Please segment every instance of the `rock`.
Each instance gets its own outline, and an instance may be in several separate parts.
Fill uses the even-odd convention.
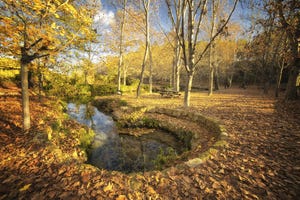
[[[195,159],[192,159],[184,163],[190,167],[196,167],[203,163],[204,161],[202,159],[198,158],[193,158]]]

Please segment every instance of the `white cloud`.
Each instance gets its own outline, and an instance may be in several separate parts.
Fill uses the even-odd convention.
[[[105,10],[101,10],[94,18],[94,22],[100,25],[101,24],[103,26],[108,26],[114,23],[115,23],[115,14],[111,11]]]

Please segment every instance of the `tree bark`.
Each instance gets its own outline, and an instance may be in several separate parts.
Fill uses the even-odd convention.
[[[123,66],[123,85],[126,86],[127,84],[127,67]]]
[[[219,77],[218,66],[219,65],[215,66],[214,79],[215,90],[219,90]]]
[[[149,50],[149,62],[150,60],[149,66],[150,64],[149,69],[149,93],[152,94],[153,82],[153,68],[152,64],[153,64],[152,56],[151,45],[149,40],[148,44],[149,42],[148,46]]]
[[[139,81],[137,89],[137,96],[135,97],[139,98],[140,96],[140,92],[142,84],[143,84],[144,74],[146,63],[146,62],[148,55],[148,43],[146,43],[145,51],[142,65],[142,68]]]
[[[293,66],[292,65],[290,71],[285,95],[285,100],[296,100],[298,97],[297,92],[296,81],[299,74],[300,66],[299,58],[298,58]]]
[[[180,61],[181,63],[180,57],[181,53],[181,49],[178,39],[177,40],[176,48],[175,57],[175,75],[174,73],[175,77],[174,76],[175,80],[175,84],[174,82],[175,85],[174,90],[177,92],[181,91],[180,90]]]
[[[214,50],[214,43],[212,40],[214,35],[215,35],[216,17],[216,10],[218,6],[215,0],[213,0],[212,3],[212,15],[211,28],[212,28],[210,33],[210,37],[211,45],[209,51],[209,85],[209,89],[208,94],[210,97],[213,93],[214,85]]]
[[[208,91],[209,89],[208,96],[211,96],[213,93],[214,79],[214,67],[210,65],[212,65],[211,61],[210,63],[209,70],[209,86]]]
[[[188,73],[188,75],[185,89],[184,100],[184,105],[185,107],[189,107],[190,105],[190,95],[192,87],[193,77],[194,73],[192,72],[190,73]]]
[[[29,98],[28,81],[28,64],[26,63],[21,62],[21,82],[22,100],[22,105],[23,123],[23,130],[28,131],[30,128],[30,115],[29,102]]]
[[[295,100],[298,98],[297,91],[296,82],[298,74],[299,76],[300,64],[300,56],[299,58],[300,53],[298,47],[299,44],[297,40],[298,40],[300,36],[299,33],[299,26],[294,27],[288,23],[288,22],[285,17],[284,13],[284,9],[283,2],[280,0],[276,1],[277,5],[276,6],[278,10],[279,20],[288,37],[292,55],[293,62],[290,68],[289,75],[285,96],[285,100]]]
[[[117,91],[119,92],[121,89],[121,69],[123,65],[123,37],[125,21],[126,13],[126,8],[127,0],[124,0],[123,3],[123,10],[121,23],[120,32],[120,36],[119,53],[119,58],[118,73],[117,77],[118,81]]]
[[[284,69],[284,63],[282,63],[279,70],[277,78],[277,82],[275,92],[275,97],[279,97],[279,93],[280,85],[282,77],[283,67]]]
[[[150,38],[149,31],[149,14],[150,0],[146,1],[147,0],[143,0],[143,3],[145,15],[146,30],[145,47],[145,51],[142,65],[142,69],[141,71],[139,83],[137,89],[136,97],[138,98],[140,97],[140,93],[141,87],[143,83],[145,67],[146,67],[146,62],[148,57],[149,51]]]
[[[38,74],[38,88],[39,102],[41,102],[42,98],[43,81],[43,76],[41,67],[41,63],[42,62],[38,61],[38,70],[37,68]]]

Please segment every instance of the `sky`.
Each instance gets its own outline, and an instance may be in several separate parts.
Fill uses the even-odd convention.
[[[115,21],[115,14],[116,8],[112,5],[110,0],[101,0],[102,7],[101,10],[96,17],[95,20],[105,26],[108,26]],[[245,28],[249,27],[249,23],[248,22],[243,16],[248,13],[248,9],[240,3],[238,3],[236,10],[235,10],[233,15],[231,21],[237,21],[242,22],[242,24]],[[171,25],[168,15],[166,5],[163,0],[163,2],[160,6],[159,11],[157,16],[160,20],[160,24],[164,27],[165,30],[169,30]]]
[[[100,9],[97,15],[96,15],[94,20],[97,25],[98,23],[97,27],[99,27],[99,33],[109,34],[111,30],[109,29],[110,25],[114,23],[116,21],[115,16],[116,8],[112,5],[110,0],[100,0],[101,2],[101,11]],[[159,21],[160,22],[155,22],[159,31],[163,31],[161,29],[162,26],[164,30],[164,32],[168,32],[171,28],[171,24],[170,20],[168,16],[166,5],[163,1],[156,16]],[[237,21],[242,23],[244,27],[242,28],[248,28],[249,24],[241,18],[241,16],[246,14],[247,12],[244,7],[239,2],[238,5],[232,17],[231,21]],[[110,54],[109,52],[103,52],[102,55],[104,56]],[[158,23],[160,24],[158,27]]]

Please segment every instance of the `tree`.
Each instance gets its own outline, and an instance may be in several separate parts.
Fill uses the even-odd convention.
[[[147,58],[148,60],[148,55],[151,50],[150,49],[150,21],[149,23],[150,6],[151,0],[142,0],[142,2],[145,18],[145,25],[146,29],[145,34],[146,32],[145,43],[145,51],[144,53],[142,66],[141,73],[139,79],[139,84],[138,84],[136,97],[139,98],[140,94],[141,86],[143,83],[144,75],[146,64]],[[151,63],[150,64],[151,66]]]
[[[118,92],[121,91],[121,71],[123,67],[124,73],[127,73],[124,71],[126,71],[123,66],[124,66],[123,60],[124,44],[124,32],[126,21],[126,15],[127,9],[126,11],[127,4],[127,0],[121,0],[119,3],[121,7],[120,16],[121,14],[120,20],[119,43],[119,60],[118,67],[117,84],[117,90]]]
[[[169,0],[165,0],[166,4],[167,4],[169,17],[171,18],[172,26],[174,33],[175,33],[173,37],[174,37],[173,49],[174,53],[173,59],[172,76],[172,85],[174,90],[178,92],[179,92],[180,88],[180,65],[181,57],[180,59],[181,53],[181,48],[179,39],[176,34],[177,32],[180,36],[181,34],[181,25],[182,25],[181,21],[181,17],[185,15],[181,12],[185,12],[185,8],[183,11],[182,8],[184,1],[182,0],[173,0],[172,2]],[[173,11],[172,13],[170,8],[174,8],[174,13]]]
[[[216,62],[214,58],[215,51],[214,53],[214,51],[215,43],[212,41],[210,46],[209,49],[209,74],[209,85],[208,90],[209,88],[208,96],[212,95],[214,86],[214,71]],[[219,4],[220,4],[219,0],[212,0],[212,4],[211,19],[211,25],[210,40],[212,40],[212,38],[215,35],[217,23],[217,9],[219,8]]]
[[[289,72],[290,70],[289,77],[285,97],[286,100],[292,100],[297,99],[297,91],[296,84],[297,78],[299,74],[300,68],[300,54],[299,50],[300,34],[300,13],[299,11],[300,5],[299,1],[292,0],[288,1],[276,0],[275,7],[279,16],[279,19],[282,29],[286,32],[290,47],[292,56],[290,57],[292,58],[290,67]]]
[[[0,37],[1,39],[0,44],[2,51],[7,53],[5,54],[19,57],[21,68],[22,99],[23,121],[23,130],[29,130],[30,126],[29,94],[28,89],[28,65],[36,59],[46,57],[52,55],[56,55],[70,45],[78,40],[75,40],[82,37],[91,30],[87,28],[91,22],[91,19],[86,17],[87,15],[86,10],[81,5],[67,1],[55,1],[51,2],[43,0],[25,0],[21,1],[7,0],[3,0],[0,4],[0,9],[1,13],[0,20]]]
[[[264,0],[264,1],[257,3],[252,4],[251,7],[257,10],[264,11],[264,15],[256,20],[257,23],[261,25],[260,31],[265,32],[269,30],[270,35],[278,34],[278,31],[280,31],[280,35],[285,34],[287,38],[289,48],[285,50],[290,53],[288,67],[289,75],[288,82],[285,95],[285,100],[290,100],[297,99],[297,92],[296,83],[297,77],[299,73],[300,67],[300,61],[298,49],[300,34],[300,15],[299,11],[300,5],[299,1],[293,0]],[[260,23],[269,21],[272,23]],[[277,52],[272,52],[275,54]]]
[[[201,30],[200,28],[204,17],[207,13],[207,1],[205,0],[196,1],[190,0],[186,0],[182,3],[181,10],[182,10],[181,14],[181,33],[175,32],[180,42],[181,47],[183,52],[183,60],[186,72],[187,72],[187,81],[185,89],[184,104],[187,108],[190,104],[190,93],[192,86],[193,77],[198,63],[202,60],[203,56],[216,38],[223,30],[226,26],[234,11],[236,7],[238,0],[234,1],[232,8],[228,16],[223,21],[219,28],[207,44],[206,46],[196,59],[195,58],[196,49],[198,42],[198,37]],[[175,19],[173,16],[174,9],[171,8],[171,6],[168,6],[169,13],[171,13],[171,19],[174,23]],[[185,15],[185,9],[187,9],[186,12],[187,18]],[[187,30],[184,29],[187,25]]]

